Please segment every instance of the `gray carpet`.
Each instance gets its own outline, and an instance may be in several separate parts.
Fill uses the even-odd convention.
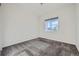
[[[2,56],[78,56],[79,54],[79,53],[75,45],[61,42],[56,41],[47,39],[45,38],[38,38],[28,41],[17,44],[3,48],[2,52],[1,53]]]

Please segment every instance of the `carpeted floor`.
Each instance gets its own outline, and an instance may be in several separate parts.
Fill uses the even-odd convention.
[[[2,52],[1,53],[2,56],[78,56],[79,54],[79,53],[75,45],[61,42],[56,41],[43,38],[38,38],[28,41],[17,44],[3,48]]]

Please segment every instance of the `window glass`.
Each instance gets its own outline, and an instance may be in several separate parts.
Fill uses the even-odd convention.
[[[58,30],[58,17],[54,17],[56,18],[53,18],[45,20],[45,31],[54,31]]]

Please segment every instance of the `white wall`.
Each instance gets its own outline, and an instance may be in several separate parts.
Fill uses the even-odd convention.
[[[32,12],[30,11],[26,8],[23,8],[23,5],[13,4],[3,4],[2,8],[3,6],[4,20],[4,47],[7,46],[21,42],[29,40],[35,38],[37,38],[38,35],[37,32],[38,34],[37,30],[38,32],[37,27],[37,19],[36,14],[35,16],[33,12],[33,14],[29,12]]]
[[[77,18],[76,16],[77,20],[76,22],[77,28],[76,29],[77,35],[77,39],[76,44],[79,51],[79,4],[76,4],[76,14]]]
[[[44,8],[44,6],[40,7],[42,6],[39,6],[39,4],[30,4],[32,5],[28,4],[4,4],[2,5],[3,15],[4,16],[3,19],[4,23],[3,24],[3,35],[4,45],[3,45],[4,47],[7,46],[21,42],[29,40],[34,38],[41,37],[47,38],[49,39],[61,41],[73,44],[75,44],[75,19],[74,21],[75,17],[75,12],[74,5],[72,4],[66,4],[66,6],[62,6],[65,4],[62,5],[58,4],[56,5],[55,3],[53,7],[53,4],[46,4]],[[59,16],[60,23],[59,30],[56,32],[48,33],[44,31],[44,20],[49,18],[56,17],[54,16]],[[58,8],[59,9],[54,9],[54,8]]]
[[[0,5],[0,50],[2,50],[2,19],[3,21],[2,16],[2,9]]]
[[[76,41],[75,36],[76,32],[75,31],[75,8],[73,4],[71,5],[69,5],[55,10],[54,11],[52,7],[51,10],[53,11],[48,11],[48,13],[46,13],[40,18],[39,23],[40,21],[39,25],[40,29],[39,27],[40,31],[39,29],[40,33],[40,37],[42,37],[54,40],[65,42],[73,44],[75,44]],[[59,30],[55,32],[45,32],[44,29],[44,20],[47,19],[55,17],[58,16],[59,18]]]

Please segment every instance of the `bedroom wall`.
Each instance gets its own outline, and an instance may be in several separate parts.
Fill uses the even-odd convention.
[[[76,27],[77,39],[76,44],[79,51],[79,4],[76,4],[76,14],[77,18],[76,16],[77,22],[76,20],[77,29]]]
[[[61,5],[60,4],[52,7],[51,3],[50,6],[48,5],[47,4],[44,9],[44,6],[42,7],[39,6],[39,4],[31,4],[30,7],[28,3],[27,5],[25,4],[4,4],[2,5],[3,15],[4,16],[3,19],[4,23],[3,24],[3,39],[4,43],[3,47],[11,45],[25,41],[35,38],[40,37],[46,38],[54,40],[61,41],[73,44],[75,44],[75,40],[76,42],[75,37],[76,39],[75,32],[76,34],[75,29],[75,12],[74,5],[72,4]],[[54,16],[59,16],[60,23],[59,28],[60,29],[56,32],[50,32],[52,33],[48,32],[48,33],[44,31],[44,20],[49,18],[56,17]],[[55,8],[55,7],[59,9],[52,10]],[[56,7],[57,6],[59,7]]]
[[[29,8],[28,5],[24,7],[24,5],[14,4],[3,4],[2,6],[4,17],[4,34],[3,32],[4,36],[4,39],[3,37],[4,41],[4,47],[7,46],[11,45],[25,41],[35,38],[37,38],[38,34],[36,33],[38,33],[37,26],[37,19],[36,15],[33,14],[35,13],[32,14],[33,11],[29,11],[28,7],[29,9],[30,7]]]
[[[2,7],[0,5],[0,50],[2,50],[2,35],[3,31],[1,30],[3,30],[2,26],[3,22],[2,24],[3,20],[2,13]]]
[[[64,7],[54,10],[53,9],[53,8],[50,9],[54,11],[49,11],[42,16],[39,21],[40,22],[39,25],[40,29],[39,27],[40,34],[40,37],[42,37],[54,40],[65,42],[73,44],[77,43],[76,42],[76,38],[75,25],[75,19],[76,21],[75,16],[75,5],[73,4],[67,4],[69,5],[65,5]],[[44,29],[44,20],[47,19],[55,17],[58,16],[59,18],[59,27],[58,31],[54,32],[45,32]]]

